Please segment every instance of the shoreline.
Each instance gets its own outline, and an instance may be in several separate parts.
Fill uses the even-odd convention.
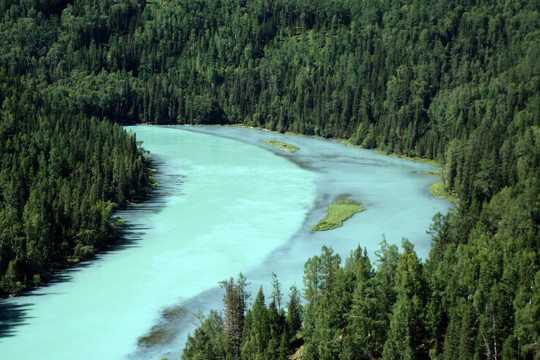
[[[110,234],[109,241],[101,248],[83,258],[78,258],[71,256],[56,262],[54,266],[47,275],[46,280],[34,286],[25,289],[20,293],[16,294],[14,293],[0,296],[0,301],[8,299],[12,299],[24,296],[29,295],[33,292],[54,282],[54,279],[63,273],[92,262],[98,257],[111,251],[114,251],[130,243],[130,241],[123,234],[131,225],[116,215],[122,211],[128,211],[141,204],[146,204],[160,197],[155,191],[159,183],[154,177],[157,172],[158,166],[154,166],[153,160],[147,157],[151,166],[148,167],[152,177],[151,182],[145,192],[140,194],[136,194],[133,198],[127,199],[124,205],[120,206],[116,205],[110,220],[113,225],[113,233]]]
[[[306,214],[304,222],[292,238],[297,240],[292,240],[281,246],[267,256],[263,262],[266,267],[273,266],[283,259],[292,251],[299,255],[299,249],[305,251],[304,244],[315,247],[324,240],[326,242],[330,241],[332,247],[344,254],[351,249],[346,243],[333,238],[332,232],[326,233],[317,233],[309,232],[310,226],[319,220],[328,203],[336,199],[344,199],[344,196],[349,196],[353,199],[367,205],[375,210],[365,215],[375,214],[377,210],[373,205],[366,193],[361,191],[353,194],[349,192],[349,186],[354,185],[350,183],[341,184],[337,191],[336,191],[324,184],[333,184],[337,179],[342,180],[344,176],[335,177],[339,173],[334,173],[332,169],[339,169],[341,161],[328,161],[324,159],[334,159],[333,154],[326,152],[326,147],[333,148],[339,144],[332,145],[328,142],[315,144],[312,148],[305,145],[311,141],[307,139],[298,142],[301,147],[306,150],[293,156],[280,151],[275,151],[269,150],[269,147],[261,144],[261,140],[266,136],[262,131],[259,135],[251,136],[246,136],[244,132],[239,130],[229,133],[224,129],[221,131],[212,130],[210,126],[206,129],[192,128],[192,132],[197,132],[225,138],[231,138],[236,137],[236,139],[259,147],[263,147],[267,150],[284,158],[288,159],[301,167],[315,171],[325,177],[324,181],[317,181],[317,196],[314,202],[310,205],[306,205]],[[150,345],[152,341],[146,342],[145,340],[157,339],[152,335],[164,335],[162,327],[152,327],[155,325],[160,325],[162,320],[167,321],[167,315],[162,319],[160,313],[159,318],[149,326],[147,331],[138,335],[137,340],[140,338],[145,345],[141,351],[160,351],[160,346],[156,347]],[[187,303],[195,305],[188,308],[188,312],[195,306],[203,306],[206,302],[205,298],[209,293],[201,293]],[[251,281],[261,281],[265,274],[259,269],[250,269],[246,274]],[[362,156],[353,156],[349,158],[356,164],[356,170],[364,163],[361,157],[370,157],[370,163],[378,160],[367,153]],[[184,325],[177,331],[179,338],[182,338],[190,332],[189,322],[191,321],[187,318],[183,322],[189,323]],[[150,197],[153,198],[160,193],[167,184],[162,182],[162,178],[158,176],[156,179],[160,184]],[[286,275],[280,274],[280,280],[287,284],[294,282],[294,277]],[[298,267],[299,271],[303,270],[303,265],[309,253],[302,256],[303,260],[298,260]],[[348,150],[343,147],[339,154],[344,152],[348,154],[357,151],[352,149]],[[178,126],[177,129],[184,129],[189,131],[189,127]],[[215,296],[214,289],[212,287],[210,296]],[[159,157],[151,157],[157,161],[159,165]],[[158,166],[158,175],[162,170],[161,166]],[[143,204],[138,208],[146,208],[147,206]],[[423,168],[410,164],[414,168]],[[389,165],[395,163],[392,161],[388,161]],[[313,163],[312,159],[316,159],[317,163]],[[345,229],[349,224],[343,224]],[[325,171],[327,165],[331,167]],[[166,310],[164,314],[170,314]],[[134,354],[140,354],[137,350]],[[321,138],[321,140],[329,140],[327,139]],[[348,155],[342,155],[347,157],[349,159]],[[344,248],[339,250],[340,246]],[[163,309],[167,310],[168,306]],[[338,159],[340,155],[336,155]],[[163,339],[168,338],[168,335]],[[227,136],[229,134],[234,136]]]

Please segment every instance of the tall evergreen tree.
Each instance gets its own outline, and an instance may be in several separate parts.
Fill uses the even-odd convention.
[[[230,346],[230,353],[233,357],[238,358],[240,357],[246,306],[246,302],[248,295],[246,292],[246,279],[241,273],[236,283],[232,277],[227,281],[221,283],[225,289],[224,302],[225,307],[224,324],[224,331],[225,337]]]

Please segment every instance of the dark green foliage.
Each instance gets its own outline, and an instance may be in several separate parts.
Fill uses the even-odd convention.
[[[241,273],[238,280],[236,283],[232,277],[227,281],[222,282],[222,287],[225,288],[225,295],[223,300],[225,306],[224,333],[228,346],[228,353],[234,357],[239,357],[240,355],[243,336],[245,312],[246,308],[246,301],[249,296],[246,292],[246,280]]]
[[[266,307],[264,293],[261,287],[256,297],[250,313],[249,325],[244,336],[242,351],[242,358],[255,358],[257,354],[266,354],[269,341],[270,334],[269,311]]]
[[[290,341],[294,339],[301,328],[302,324],[302,315],[303,311],[301,303],[300,295],[296,287],[292,286],[290,290],[289,301],[287,305],[286,326],[286,332],[287,340]]]
[[[349,139],[352,143],[389,152],[439,160],[446,190],[459,200],[455,211],[433,218],[431,257],[421,266],[407,243],[403,255],[394,247],[383,243],[375,271],[359,249],[341,268],[339,257],[327,249],[307,262],[302,334],[307,358],[393,358],[398,347],[405,357],[444,359],[538,359],[540,339],[538,326],[540,251],[540,7],[538,1],[488,1],[254,0],[91,1],[87,0],[23,1],[0,0],[0,291],[2,296],[44,281],[58,262],[86,257],[107,244],[115,226],[110,222],[112,210],[148,187],[146,164],[134,140],[104,118],[120,123],[238,123],[312,135]],[[297,315],[283,315],[277,292],[266,308],[270,337],[255,340],[257,356],[279,358],[291,351],[290,342],[298,330]],[[234,345],[226,354],[238,356],[247,346],[243,335],[252,333],[252,312],[241,311],[248,325],[236,330]],[[206,325],[217,330],[216,316]],[[228,329],[227,311],[223,327]]]
[[[201,318],[201,324],[196,330],[193,336],[189,335],[182,357],[182,359],[195,359],[199,360],[218,359],[227,359],[227,344],[225,339],[223,319],[222,315],[212,310],[207,318]]]
[[[456,191],[463,187],[481,197],[493,195],[493,188],[512,175],[505,168],[498,174],[497,163],[503,159],[510,167],[515,157],[506,149],[504,159],[498,152],[510,133],[534,124],[537,116],[538,28],[538,5],[534,2],[518,2],[512,7],[503,0],[474,6],[454,1],[436,3],[381,1],[259,1],[211,0],[195,3],[185,0],[146,3],[133,0],[91,2],[87,0],[56,1],[56,7],[37,3],[11,4],[6,0],[0,7],[9,9],[3,19],[0,64],[8,75],[39,83],[39,87],[53,103],[82,111],[87,115],[106,116],[120,123],[241,123],[279,130],[351,139],[354,143],[412,156],[448,159],[448,188]],[[467,173],[482,169],[483,173],[473,184],[463,180]],[[508,127],[516,120],[520,127]]]
[[[467,2],[449,1],[428,3],[423,1],[291,2],[284,20],[279,0],[264,9],[264,16],[253,16],[260,7],[238,5],[236,9],[247,14],[238,30],[257,20],[274,27],[255,45],[239,30],[225,61],[218,60],[217,72],[196,84],[204,91],[216,94],[217,103],[223,110],[223,121],[348,139],[353,143],[400,154],[440,160],[445,189],[458,199],[457,208],[444,216],[436,215],[432,226],[433,248],[425,265],[420,264],[409,243],[404,243],[403,254],[383,242],[376,272],[358,252],[341,269],[339,257],[326,248],[305,264],[303,331],[306,358],[339,358],[532,359],[539,358],[538,299],[538,275],[540,268],[540,47],[540,10],[538,2],[517,1]],[[197,44],[203,44],[220,25],[218,20],[202,30],[195,29]],[[353,262],[366,272],[348,270]],[[187,111],[179,121],[194,121]],[[184,50],[182,67],[191,58]],[[213,54],[212,41],[207,41],[209,53]],[[255,31],[270,28],[259,23]]]
[[[304,275],[304,298],[306,302],[303,315],[303,336],[306,343],[307,358],[335,358],[339,351],[339,344],[337,340],[341,335],[346,309],[350,306],[349,295],[345,290],[346,283],[342,279],[343,275],[339,266],[341,261],[340,257],[327,247],[323,247],[321,257],[315,256],[306,261]]]
[[[538,293],[540,274],[531,262],[536,254],[523,255],[520,271],[527,272],[514,284],[507,283],[507,275],[482,278],[483,266],[494,274],[498,261],[492,257],[483,265],[482,258],[486,255],[497,257],[498,250],[491,252],[483,243],[477,251],[483,252],[476,258],[464,253],[449,251],[444,255],[448,259],[445,266],[453,270],[447,276],[447,282],[440,283],[441,270],[432,267],[434,263],[443,264],[440,260],[428,262],[426,267],[418,259],[411,243],[403,240],[403,252],[399,253],[397,247],[383,242],[378,253],[378,267],[374,270],[364,250],[359,247],[347,258],[344,265],[331,249],[323,247],[321,255],[310,258],[305,264],[304,281],[304,296],[305,304],[302,309],[296,288],[292,287],[286,313],[278,311],[274,300],[267,308],[261,287],[251,309],[247,310],[243,319],[242,350],[239,355],[229,346],[227,356],[244,359],[283,359],[295,352],[301,352],[304,359],[469,359],[473,358],[536,359],[539,350],[538,346],[540,303]],[[184,360],[203,358],[209,348],[226,336],[223,328],[212,338],[204,336],[204,323],[189,340],[183,355]],[[434,219],[433,236],[440,236],[449,220],[442,225],[438,216]],[[521,282],[534,283],[527,289],[519,287]],[[223,358],[221,354],[207,359]],[[467,289],[474,294],[465,296]],[[458,259],[455,266],[450,259]],[[512,293],[511,286],[519,292]],[[196,343],[199,350],[193,348]]]
[[[27,287],[41,284],[51,275],[51,271],[65,263],[66,259],[77,261],[84,259],[105,248],[117,235],[112,212],[119,206],[125,205],[127,200],[145,192],[150,188],[150,176],[145,159],[133,136],[129,136],[118,126],[103,120],[76,115],[60,110],[54,110],[45,105],[39,107],[27,98],[34,94],[15,85],[9,91],[4,92],[0,118],[4,119],[0,132],[2,147],[0,164],[0,295],[17,294]]]
[[[251,308],[246,307],[246,302],[249,296],[246,292],[246,280],[241,273],[238,280],[230,279],[221,283],[225,291],[224,299],[225,313],[224,318],[215,311],[210,311],[210,318],[203,320],[192,336],[190,334],[182,355],[182,359],[275,359],[285,359],[295,350],[292,346],[296,340],[296,335],[301,325],[301,311],[300,299],[296,289],[292,290],[287,313],[282,309],[278,309],[275,299],[266,307],[264,294],[261,286]],[[273,280],[277,282],[275,275]]]
[[[115,35],[128,33],[132,21],[142,9],[142,3],[121,1],[113,5],[107,1],[89,3],[65,0],[47,1],[38,0],[18,2],[5,0],[0,2],[0,239],[0,297],[21,292],[31,286],[39,285],[48,279],[56,269],[89,257],[99,250],[106,249],[118,235],[113,213],[117,207],[126,205],[128,200],[141,199],[150,189],[152,184],[147,162],[135,139],[107,120],[106,115],[122,122],[130,105],[124,95],[130,91],[126,73],[106,72],[102,66],[102,55],[98,49]],[[84,69],[73,64],[88,64],[89,68]],[[99,12],[107,12],[108,18],[100,17]],[[84,55],[80,52],[82,48],[89,50]]]
[[[382,359],[427,359],[427,350],[423,343],[425,337],[424,318],[424,310],[427,293],[423,270],[411,243],[404,241],[403,244],[404,252],[399,255],[397,267],[395,271],[395,290],[397,295],[396,300],[392,308],[390,325],[387,334],[387,339],[384,345]]]

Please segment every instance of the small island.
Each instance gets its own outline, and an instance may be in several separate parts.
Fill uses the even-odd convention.
[[[278,141],[267,139],[261,141],[263,141],[263,142],[271,145],[286,151],[290,153],[293,153],[299,150],[299,147],[289,144]]]
[[[341,200],[337,200],[327,208],[327,212],[326,216],[322,219],[315,225],[310,229],[313,231],[324,231],[334,229],[340,227],[342,223],[351,217],[355,214],[361,212],[365,210],[363,206],[356,202],[351,200],[339,199]]]

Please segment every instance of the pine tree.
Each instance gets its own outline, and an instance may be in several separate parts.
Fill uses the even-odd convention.
[[[224,330],[226,340],[230,343],[230,354],[234,357],[239,358],[241,353],[241,349],[245,312],[245,303],[248,297],[245,290],[247,284],[245,278],[241,273],[236,283],[232,277],[227,281],[222,282],[221,286],[225,288],[225,295],[223,300],[225,307]]]
[[[286,321],[287,327],[288,341],[292,341],[296,336],[302,325],[302,307],[301,302],[300,295],[295,285],[290,287],[289,300],[287,306],[287,312]]]
[[[397,298],[394,306],[393,304],[388,337],[384,345],[382,359],[420,359],[427,358],[426,347],[422,342],[424,338],[423,312],[426,299],[426,293],[424,276],[421,264],[416,256],[411,243],[405,240],[402,245],[404,249],[403,253],[399,255],[398,265],[396,271],[396,288]]]

